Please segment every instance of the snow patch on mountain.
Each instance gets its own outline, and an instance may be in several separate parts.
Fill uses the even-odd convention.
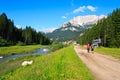
[[[65,27],[60,30],[62,31],[70,30],[73,31],[79,31],[74,27]]]

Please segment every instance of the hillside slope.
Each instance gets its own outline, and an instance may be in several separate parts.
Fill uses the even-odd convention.
[[[93,25],[95,26],[85,32],[84,34],[80,39],[80,43],[83,44],[92,43],[92,40],[95,39],[100,38],[102,42],[101,45],[107,47],[120,47],[120,8],[119,8],[115,10],[110,14],[108,14],[110,15],[106,18],[101,19],[96,25]]]

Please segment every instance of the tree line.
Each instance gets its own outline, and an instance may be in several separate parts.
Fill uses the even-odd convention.
[[[0,16],[0,46],[6,46],[10,45],[23,44],[27,45],[34,44],[39,44],[46,45],[51,43],[51,42],[48,37],[47,37],[43,34],[40,32],[38,32],[34,29],[30,27],[32,26],[26,26],[26,27],[25,29],[19,28],[17,28],[14,24],[14,22],[10,19],[8,19],[5,13],[2,13]]]
[[[99,38],[100,38],[102,42],[101,45],[107,47],[120,47],[120,8],[116,8],[118,9],[115,9],[112,13],[107,16],[107,18],[104,18],[98,21],[96,25],[95,23],[94,26],[90,29],[86,30],[81,38],[80,37],[79,43],[82,44],[92,43],[92,40]]]

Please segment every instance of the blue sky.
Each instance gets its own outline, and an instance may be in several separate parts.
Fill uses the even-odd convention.
[[[75,16],[92,15],[107,15],[113,11],[114,9],[119,8],[120,8],[120,1],[118,0],[0,0],[0,13],[1,15],[4,11],[8,17],[9,18],[13,20],[15,25],[19,27],[25,28],[26,26],[30,26],[38,31],[51,31],[52,29],[59,28],[61,24],[62,24],[67,21],[75,17]]]

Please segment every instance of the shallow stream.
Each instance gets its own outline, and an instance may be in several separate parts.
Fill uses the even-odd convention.
[[[8,60],[15,59],[19,57],[28,56],[32,55],[36,55],[43,54],[50,53],[50,49],[46,48],[42,48],[38,49],[35,51],[31,53],[24,53],[12,55],[6,56],[1,56],[0,61],[0,63]]]

